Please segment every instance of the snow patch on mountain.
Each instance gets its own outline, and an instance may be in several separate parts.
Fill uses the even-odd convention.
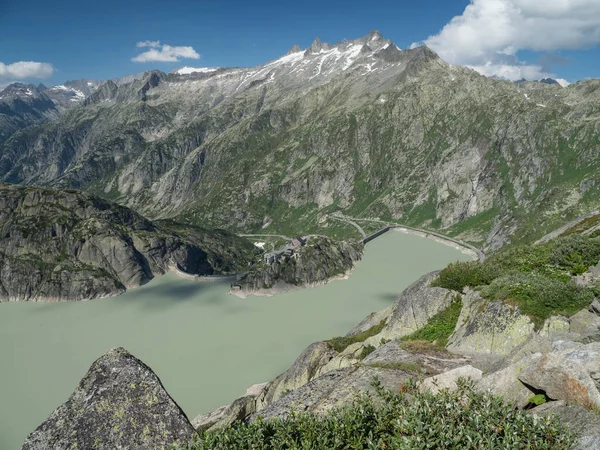
[[[214,67],[210,68],[206,67],[202,68],[196,68],[185,66],[185,67],[175,70],[174,74],[175,73],[181,75],[188,75],[194,73],[211,73],[216,71],[219,70],[219,67]]]

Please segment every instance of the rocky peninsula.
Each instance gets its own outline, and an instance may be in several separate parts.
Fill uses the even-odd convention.
[[[127,289],[142,285],[154,277],[175,268],[182,272],[195,275],[229,274],[244,271],[253,263],[258,252],[249,241],[222,230],[213,230],[163,221],[152,222],[130,209],[89,194],[76,191],[12,185],[0,183],[0,301],[58,301],[83,300],[116,295]]]

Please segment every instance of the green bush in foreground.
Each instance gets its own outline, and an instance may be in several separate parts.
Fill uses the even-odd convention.
[[[471,383],[461,380],[458,392],[421,393],[411,385],[410,396],[382,389],[378,382],[374,382],[379,398],[375,400],[366,396],[345,407],[333,410],[323,416],[311,414],[293,414],[283,420],[257,421],[251,424],[240,424],[213,432],[201,433],[197,441],[183,448],[188,450],[295,449],[301,450],[384,449],[412,450],[421,449],[459,449],[463,450],[506,449],[555,450],[570,449],[576,438],[554,419],[534,416],[518,410],[496,397],[475,392]]]

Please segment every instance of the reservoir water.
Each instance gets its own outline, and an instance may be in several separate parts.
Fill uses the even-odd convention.
[[[35,429],[53,410],[67,399],[94,360],[113,347],[124,347],[151,367],[157,374],[170,394],[190,418],[230,402],[245,392],[250,385],[268,381],[286,369],[309,343],[344,334],[368,314],[389,306],[405,287],[427,272],[442,268],[450,262],[470,259],[454,248],[420,237],[397,232],[390,232],[368,244],[364,257],[347,280],[337,280],[323,286],[267,297],[250,297],[243,299],[227,294],[229,284],[188,280],[169,274],[157,278],[148,284],[118,297],[71,303],[0,303],[0,450],[19,449],[27,434]]]

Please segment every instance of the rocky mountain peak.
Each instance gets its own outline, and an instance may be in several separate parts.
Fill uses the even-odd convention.
[[[412,58],[417,58],[423,60],[433,60],[440,59],[436,52],[430,49],[427,45],[424,44],[420,46],[410,50]]]
[[[380,41],[385,40],[381,34],[378,30],[371,30],[364,38],[365,40],[369,42],[374,41]]]
[[[307,50],[305,53],[305,55],[313,54],[321,52],[323,50],[327,51],[331,49],[333,47],[328,43],[323,43],[318,36],[317,36],[311,45]]]
[[[301,49],[298,44],[295,44],[286,54],[286,56],[289,55],[300,52],[301,50]]]

